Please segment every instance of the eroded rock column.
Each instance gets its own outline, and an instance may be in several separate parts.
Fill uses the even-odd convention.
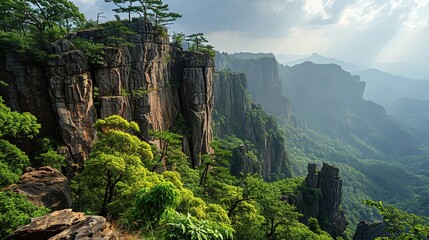
[[[188,137],[192,162],[193,166],[199,166],[201,163],[200,154],[211,153],[212,150],[209,144],[212,140],[212,130],[211,125],[213,106],[213,78],[214,64],[213,59],[206,55],[195,53],[189,53],[184,59],[184,63],[181,96],[183,109],[182,110],[184,116],[187,121],[187,126],[190,131],[190,136]]]

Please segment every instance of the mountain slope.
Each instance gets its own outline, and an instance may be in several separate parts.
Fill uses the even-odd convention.
[[[387,105],[386,108],[387,113],[392,116],[401,124],[407,127],[410,132],[417,137],[419,141],[423,144],[429,145],[429,101],[427,101],[409,98],[404,98]]]
[[[388,105],[402,98],[412,98],[425,100],[429,100],[429,94],[426,93],[429,89],[429,80],[417,80],[399,76],[397,76],[375,69],[367,69],[369,70],[357,71],[353,72],[353,74],[359,75],[362,81],[366,82],[366,86],[364,96],[365,99],[372,100],[386,107]]]
[[[382,106],[363,99],[365,83],[360,81],[358,76],[354,76],[343,70],[339,66],[332,64],[324,65],[307,62],[289,68],[286,77],[285,87],[287,96],[291,99],[293,113],[305,122],[308,127],[330,136],[342,139],[348,143],[357,146],[362,153],[362,157],[378,158],[382,156],[404,156],[418,153],[417,141],[392,120],[388,116]]]

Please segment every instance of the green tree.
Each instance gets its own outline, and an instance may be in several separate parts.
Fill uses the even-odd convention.
[[[27,224],[31,218],[36,217],[42,216],[48,213],[49,209],[45,207],[37,207],[24,196],[13,192],[0,192],[0,238],[2,239],[13,232],[17,227]]]
[[[429,223],[427,218],[407,213],[391,205],[386,205],[379,201],[365,200],[364,203],[365,204],[376,208],[383,218],[383,220],[387,225],[386,229],[390,234],[392,239],[428,239],[429,235]]]
[[[167,170],[168,167],[174,169],[181,166],[188,165],[188,158],[182,151],[182,142],[183,136],[179,134],[174,133],[167,131],[151,131],[150,129],[149,133],[151,137],[155,140],[159,142],[160,149],[157,149],[155,159],[157,160],[153,162],[152,169],[154,171],[160,167],[160,164],[162,164],[163,170]]]
[[[76,26],[81,24],[85,19],[84,15],[80,12],[77,6],[70,1],[66,0],[23,0],[27,5],[25,8],[21,9],[23,12],[28,24],[35,27],[39,32],[42,32],[49,28],[52,29],[56,26],[64,27],[69,33],[71,26]]]
[[[29,165],[29,160],[25,153],[7,140],[12,138],[21,139],[31,138],[38,133],[40,126],[37,122],[36,118],[30,113],[21,113],[13,111],[4,104],[2,99],[0,96],[0,187],[3,187],[9,184],[16,182],[22,174],[24,168]]]
[[[111,2],[117,6],[117,8],[112,10],[118,13],[128,13],[129,20],[131,20],[131,13],[135,13],[144,19],[145,22],[148,22],[150,18],[154,19],[153,23],[155,26],[160,25],[165,25],[170,23],[181,17],[181,15],[173,12],[169,12],[168,4],[164,4],[161,0],[104,0],[107,2]]]
[[[142,187],[142,179],[147,171],[142,164],[142,160],[151,160],[153,156],[150,145],[131,134],[139,132],[138,125],[134,122],[129,122],[119,116],[115,115],[102,120],[98,120],[94,125],[97,130],[97,139],[94,144],[90,157],[85,163],[83,172],[76,177],[77,187],[80,195],[81,201],[89,210],[98,211],[102,216],[106,216],[108,212],[108,205],[117,200],[120,201],[125,196],[121,193],[128,193],[130,196]]]
[[[171,182],[163,182],[156,185],[150,189],[143,188],[137,193],[135,206],[134,211],[134,219],[138,222],[148,226],[153,227],[158,224],[161,218],[168,209],[174,209],[179,205],[180,201],[180,193]]]
[[[192,34],[187,36],[186,39],[186,41],[193,43],[190,48],[192,50],[199,52],[202,45],[203,47],[204,43],[206,43],[209,41],[205,38],[203,33],[195,33],[197,34]]]

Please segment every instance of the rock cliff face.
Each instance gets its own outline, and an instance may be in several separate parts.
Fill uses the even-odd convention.
[[[7,104],[14,110],[32,112],[42,124],[43,135],[57,138],[67,147],[60,152],[70,157],[73,163],[81,164],[87,158],[95,136],[92,126],[98,118],[103,118],[115,114],[138,123],[142,131],[142,137],[148,139],[148,129],[159,130],[168,130],[181,113],[185,117],[189,131],[184,148],[190,149],[189,153],[194,165],[199,165],[198,154],[211,152],[209,144],[212,138],[211,119],[213,104],[213,73],[214,63],[209,56],[195,53],[185,53],[171,46],[166,37],[161,37],[150,25],[139,22],[131,22],[128,27],[136,33],[126,35],[125,39],[131,43],[120,48],[108,47],[104,49],[104,63],[90,63],[82,51],[76,49],[69,40],[60,40],[52,44],[48,60],[38,65],[8,55],[1,56],[0,77],[9,84],[7,89],[1,89],[1,94],[5,99]],[[77,37],[91,39],[96,42],[105,42],[106,30],[78,32]]]
[[[394,156],[404,156],[418,153],[416,140],[388,117],[384,109],[379,105],[363,99],[365,83],[360,81],[358,76],[354,76],[333,64],[322,65],[307,62],[287,68],[284,81],[286,94],[290,99],[294,114],[308,127],[334,137],[338,137],[355,146],[362,152],[362,157],[379,157],[383,155]]]
[[[303,193],[303,199],[296,203],[297,207],[304,215],[304,221],[308,221],[308,218],[313,217],[317,218],[322,229],[331,234],[331,236],[336,237],[340,236],[345,230],[348,224],[345,218],[344,212],[340,210],[340,205],[342,201],[342,180],[339,176],[339,168],[323,163],[322,170],[318,171],[316,164],[308,164],[308,173],[305,180],[305,183],[309,191]]]
[[[284,144],[284,134],[278,126],[274,118],[267,115],[260,107],[253,104],[247,91],[247,81],[245,75],[225,72],[221,72],[215,76],[214,90],[215,128],[217,136],[234,135],[255,145],[259,154],[258,158],[261,163],[261,167],[255,167],[252,162],[244,157],[246,151],[246,147],[242,146],[234,152],[235,159],[242,164],[234,163],[232,172],[239,173],[240,171],[247,172],[251,172],[261,170],[264,177],[268,179],[274,175],[284,177],[291,176],[290,163],[286,155]],[[244,156],[239,158],[240,151]]]
[[[228,55],[227,53],[217,54],[215,61],[217,68],[220,70],[230,69],[236,72],[240,72],[245,73],[248,83],[248,89],[253,101],[258,104],[262,105],[264,110],[268,113],[277,116],[285,115],[289,116],[291,112],[290,104],[288,99],[282,91],[282,83],[279,76],[278,64],[274,56],[253,54],[240,54]]]

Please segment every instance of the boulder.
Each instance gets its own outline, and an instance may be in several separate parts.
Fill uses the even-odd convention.
[[[37,206],[45,206],[53,210],[58,210],[68,208],[70,208],[72,204],[69,186],[67,178],[60,172],[52,167],[46,166],[47,167],[33,168],[27,168],[25,173],[21,177],[20,181],[16,184],[14,184],[6,188],[6,190],[10,190],[27,196],[27,198]]]
[[[358,225],[356,229],[355,233],[353,237],[353,240],[370,240],[374,239],[378,237],[391,237],[391,235],[385,230],[387,226],[388,225],[384,222],[375,222],[361,221]]]
[[[26,240],[42,239],[57,240],[72,240],[77,239],[81,240],[92,239],[122,239],[116,235],[118,234],[109,224],[104,217],[100,216],[85,215],[83,212],[72,212],[72,209],[65,209],[63,210],[56,211],[44,216],[36,218],[33,218],[29,224],[20,227],[13,233],[4,239],[7,240],[11,240],[15,239]]]

